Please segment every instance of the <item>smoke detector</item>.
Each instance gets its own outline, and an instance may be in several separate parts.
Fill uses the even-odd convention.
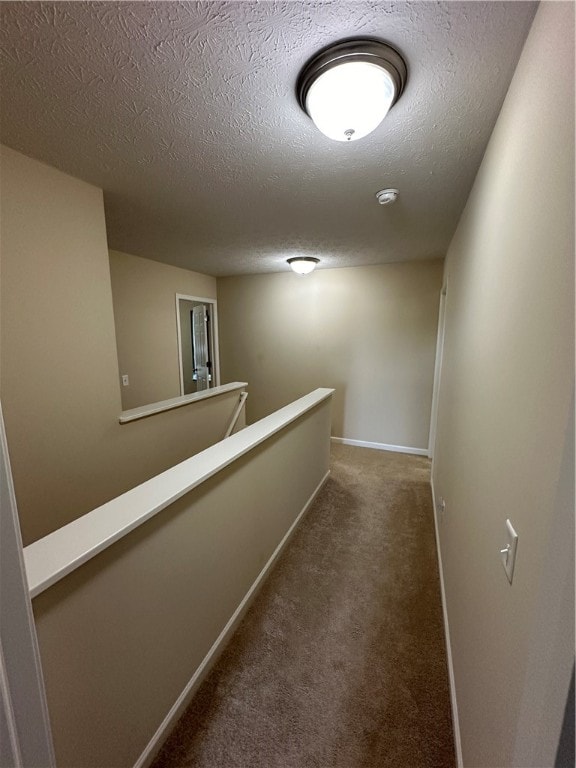
[[[384,205],[388,205],[394,203],[398,199],[399,193],[398,189],[389,188],[378,191],[375,195],[377,199],[379,204]]]

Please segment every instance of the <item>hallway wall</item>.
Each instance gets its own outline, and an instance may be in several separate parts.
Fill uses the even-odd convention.
[[[342,269],[318,270],[304,278],[291,272],[218,278],[220,344],[223,381],[240,376],[250,383],[248,418],[251,423],[318,386],[335,387],[332,435],[339,437],[425,449],[428,445],[439,299],[442,276],[442,260],[433,260]]]
[[[102,191],[15,151],[1,147],[1,248],[2,252],[0,388],[24,545],[28,544],[213,443],[223,435],[239,396],[234,392],[124,425],[117,423],[121,407],[109,263]]]
[[[574,5],[557,2],[541,3],[445,264],[447,284],[445,342],[433,476],[436,504],[443,498],[447,508],[438,520],[464,766],[553,766],[574,655],[574,512],[573,413],[571,409],[574,381]],[[505,522],[509,517],[519,536],[514,582],[509,585],[498,551],[506,545]]]

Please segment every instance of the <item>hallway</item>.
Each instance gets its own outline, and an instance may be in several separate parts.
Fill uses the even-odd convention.
[[[155,760],[152,768],[386,768],[454,767],[453,739],[429,476],[430,466],[426,458],[333,444],[330,477],[229,644]]]

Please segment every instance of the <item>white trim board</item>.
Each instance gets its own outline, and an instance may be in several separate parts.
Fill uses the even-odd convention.
[[[436,503],[436,496],[434,486],[433,477],[430,481],[433,505],[433,512],[438,564],[444,627],[447,661],[449,680],[453,728],[457,766],[457,768],[463,768],[463,764],[461,740],[454,671],[450,635],[444,580],[442,560],[439,533],[439,520]]]
[[[428,450],[428,457],[432,459],[435,448],[437,424],[438,420],[439,396],[441,381],[444,344],[447,289],[448,282],[446,278],[441,291],[439,305],[437,336],[436,353],[431,411]]]
[[[120,414],[119,419],[120,424],[124,424],[159,413],[191,404],[210,398],[231,392],[236,390],[243,389],[249,385],[245,382],[233,382],[228,384],[215,387],[205,390],[187,395],[181,395],[176,397],[124,411]]]
[[[2,743],[0,747],[0,763],[18,768],[37,766],[44,768],[55,768],[56,764],[40,655],[32,607],[29,597],[24,564],[21,535],[3,418],[0,406],[0,582],[2,586],[2,599],[0,603],[0,726]]]
[[[428,449],[403,446],[373,442],[359,440],[332,436],[330,440],[336,443],[347,445],[363,447],[380,450],[424,456],[428,456]]]
[[[331,471],[327,471],[322,479],[280,542],[216,640],[184,689],[164,719],[135,764],[133,768],[146,768],[150,766],[168,735],[169,730],[173,727],[214,665],[248,609],[278,558],[290,540],[296,529],[329,477]]]

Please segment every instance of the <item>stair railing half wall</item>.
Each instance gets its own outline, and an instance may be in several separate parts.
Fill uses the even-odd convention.
[[[328,477],[332,389],[319,389],[249,426],[25,548],[24,557],[34,612],[58,767],[114,765],[118,768],[147,766],[236,627],[282,549]]]

